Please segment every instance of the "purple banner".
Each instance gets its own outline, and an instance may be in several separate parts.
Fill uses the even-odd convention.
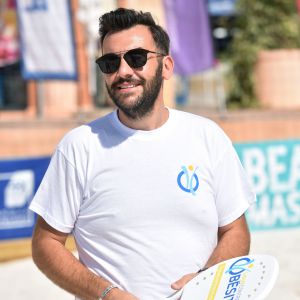
[[[175,62],[175,73],[182,75],[190,75],[212,67],[214,63],[214,58],[212,36],[209,21],[207,5],[206,0],[164,0],[164,5],[167,24],[167,29],[171,39],[171,52]]]

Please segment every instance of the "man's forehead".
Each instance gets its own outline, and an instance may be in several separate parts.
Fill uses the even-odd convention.
[[[105,37],[103,41],[102,48],[103,53],[114,52],[119,52],[141,47],[153,48],[154,42],[150,31],[148,27],[144,25],[136,25],[136,26],[126,29],[119,31],[108,33]]]

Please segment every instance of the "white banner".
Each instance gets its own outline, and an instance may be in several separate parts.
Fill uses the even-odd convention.
[[[17,8],[19,19],[19,28],[21,39],[21,49],[23,65],[23,77],[26,79],[77,79],[77,71],[75,55],[74,39],[72,26],[70,5],[69,0],[17,0]]]

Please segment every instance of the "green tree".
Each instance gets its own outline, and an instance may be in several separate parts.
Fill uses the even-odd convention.
[[[261,50],[283,49],[300,48],[299,17],[297,12],[295,0],[237,0],[237,7],[238,15],[236,19],[234,39],[228,53],[229,62],[231,66],[230,83],[229,104],[237,104],[242,107],[254,106],[257,102],[255,98],[253,71],[257,58],[257,53]]]

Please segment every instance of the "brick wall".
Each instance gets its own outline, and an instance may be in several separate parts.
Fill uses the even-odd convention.
[[[0,158],[13,157],[42,156],[51,154],[54,148],[65,132],[78,125],[73,122],[55,124],[54,122],[49,123],[37,122],[31,122],[27,123],[17,122],[19,123],[7,124],[0,124]]]
[[[300,138],[300,111],[253,110],[247,110],[243,111],[239,111],[220,114],[204,114],[218,123],[234,142],[262,141],[269,140],[294,139]]]
[[[39,156],[50,155],[59,141],[66,132],[73,128],[109,112],[109,110],[100,110],[73,120],[59,121],[20,121],[10,122],[0,121],[0,158],[14,157]],[[185,109],[188,111],[205,116],[214,120],[219,124],[234,142],[257,141],[287,139],[300,138],[300,111],[241,111],[222,113],[203,112],[193,109]]]

